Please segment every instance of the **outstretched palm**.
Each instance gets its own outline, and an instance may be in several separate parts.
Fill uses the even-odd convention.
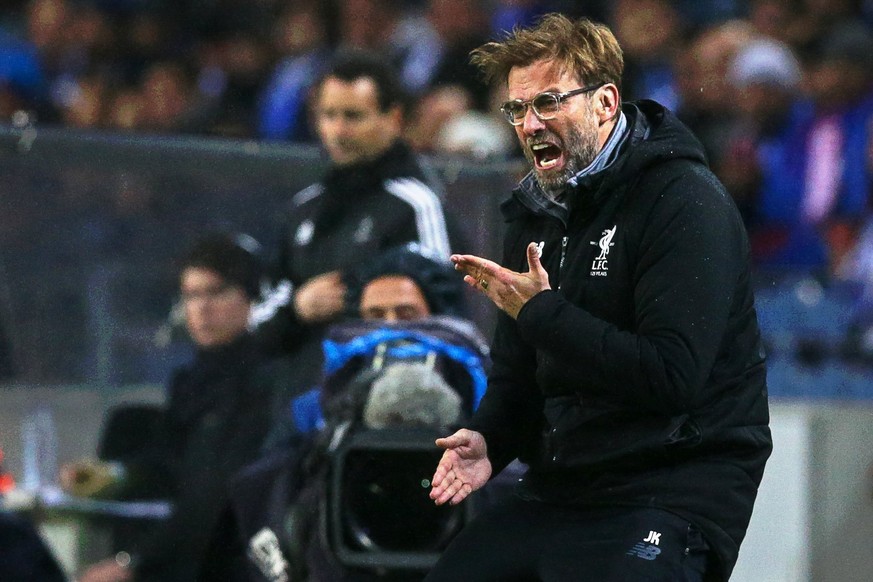
[[[448,437],[437,439],[436,445],[445,449],[433,478],[430,496],[438,506],[450,501],[452,505],[459,503],[474,491],[482,487],[490,478],[492,471],[491,463],[487,456],[487,448],[484,438],[480,433],[466,429],[462,429]]]

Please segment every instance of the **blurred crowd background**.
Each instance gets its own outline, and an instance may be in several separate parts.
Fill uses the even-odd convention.
[[[753,232],[756,259],[763,264],[813,265],[849,277],[872,258],[852,253],[864,231],[870,188],[873,97],[873,3],[869,0],[620,0],[616,1],[492,0],[3,0],[0,24],[0,119],[10,119],[19,110],[37,124],[155,134],[190,134],[309,143],[315,139],[307,111],[310,86],[331,53],[340,47],[363,47],[379,51],[398,65],[410,96],[408,138],[419,151],[491,158],[517,156],[512,134],[495,112],[500,95],[489,92],[466,60],[470,49],[514,26],[555,10],[610,23],[626,51],[625,99],[652,98],[675,110],[703,141],[713,167],[739,203]]]
[[[0,0],[0,122],[15,128],[69,128],[124,136],[234,138],[266,147],[316,143],[307,106],[311,85],[331,54],[341,47],[366,47],[380,52],[397,64],[409,94],[407,138],[417,150],[440,160],[457,159],[468,165],[510,162],[520,156],[511,127],[499,116],[496,105],[504,96],[486,87],[466,60],[470,49],[518,24],[524,24],[551,10],[590,18],[610,24],[625,49],[624,99],[653,98],[675,111],[703,141],[710,163],[740,207],[750,233],[755,264],[763,271],[785,270],[814,277],[795,289],[795,298],[810,305],[835,281],[852,285],[850,313],[824,311],[823,323],[846,319],[840,337],[802,345],[795,350],[811,362],[834,350],[867,366],[873,359],[873,186],[873,0],[29,0]],[[114,189],[116,224],[148,231],[153,201],[129,175]],[[30,226],[22,207],[33,205],[38,213],[49,211],[30,196],[0,216],[0,234],[14,242]],[[211,208],[207,199],[165,204],[198,206],[208,216]],[[14,260],[7,257],[7,287],[13,284]],[[86,182],[88,177],[67,172],[67,180]]]

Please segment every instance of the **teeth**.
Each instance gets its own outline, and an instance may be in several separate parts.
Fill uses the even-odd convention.
[[[558,158],[554,158],[549,160],[541,162],[540,165],[541,168],[546,169],[550,168],[554,166],[558,163]]]
[[[536,144],[531,147],[532,150],[537,151],[548,148],[550,144]]]

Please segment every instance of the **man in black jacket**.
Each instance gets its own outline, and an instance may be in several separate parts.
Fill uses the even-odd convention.
[[[281,399],[286,372],[279,363],[266,358],[247,329],[251,304],[259,292],[262,266],[247,239],[219,233],[202,236],[184,258],[180,272],[180,288],[186,327],[197,349],[193,363],[176,370],[168,386],[166,410],[155,439],[115,467],[93,461],[74,463],[62,469],[61,484],[74,493],[88,492],[97,496],[112,496],[125,499],[164,496],[173,502],[173,513],[166,523],[159,524],[140,546],[93,565],[78,579],[82,582],[118,582],[126,580],[172,582],[185,582],[206,579],[202,573],[209,540],[227,499],[227,485],[232,475],[258,455],[269,429],[277,401]]]
[[[502,265],[470,254],[451,257],[468,284],[481,291],[502,310],[492,347],[493,365],[486,394],[469,427],[436,442],[445,451],[434,476],[431,497],[437,503],[459,503],[515,457],[530,464],[517,496],[473,522],[455,541],[429,576],[428,580],[727,580],[735,563],[771,447],[764,360],[750,281],[748,244],[742,221],[729,195],[707,167],[700,143],[668,110],[653,102],[621,103],[619,89],[623,63],[620,47],[608,28],[551,14],[532,27],[474,50],[473,59],[492,81],[506,82],[509,100],[500,108],[515,129],[532,169],[502,208],[508,223]]]
[[[417,242],[425,252],[448,258],[450,250],[447,227],[442,202],[417,158],[402,140],[405,98],[397,75],[387,62],[366,52],[340,53],[315,89],[313,113],[318,136],[332,163],[323,179],[296,194],[291,200],[281,232],[276,290],[263,304],[259,334],[270,344],[296,356],[302,390],[318,381],[320,339],[327,325],[338,320],[347,308],[347,272],[385,250],[409,242]]]

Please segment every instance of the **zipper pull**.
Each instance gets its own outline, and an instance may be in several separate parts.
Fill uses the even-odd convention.
[[[561,275],[566,257],[566,251],[567,251],[569,236],[563,236],[561,244],[561,254],[559,263],[558,280],[558,284],[557,289],[561,291]]]

